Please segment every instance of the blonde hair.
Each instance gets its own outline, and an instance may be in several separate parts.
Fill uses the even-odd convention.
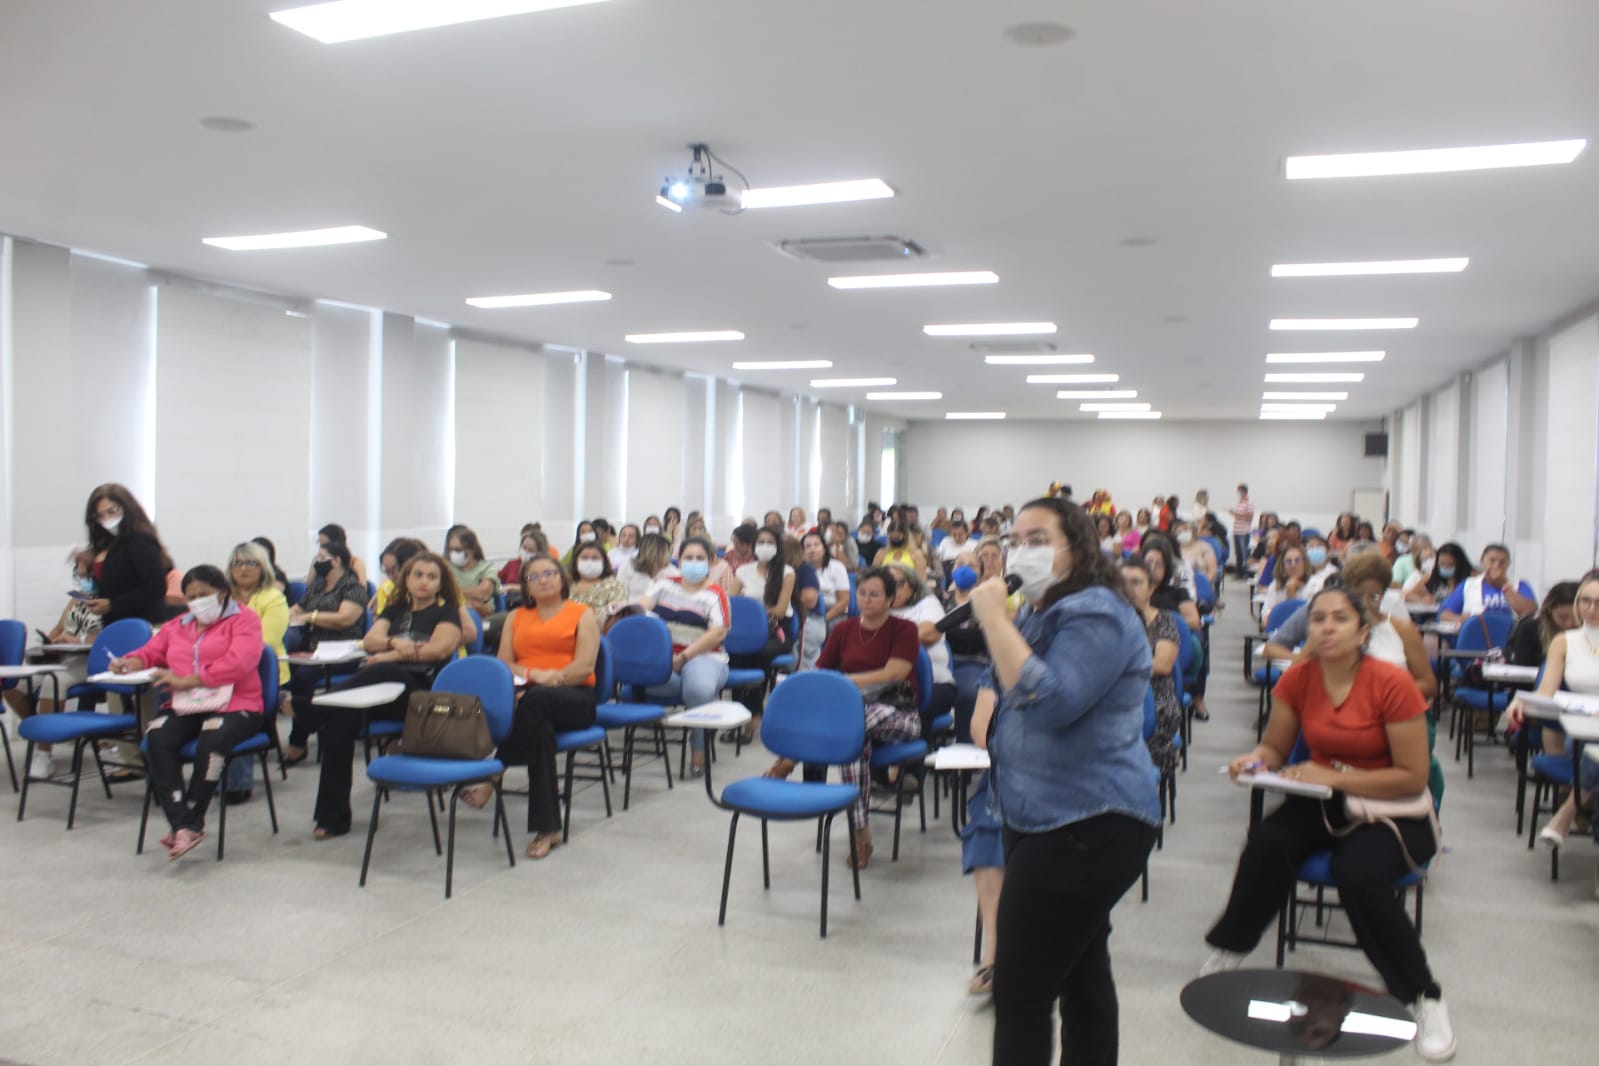
[[[236,545],[232,550],[227,561],[227,578],[230,591],[234,598],[241,601],[247,601],[248,597],[242,594],[233,579],[233,566],[236,561],[251,561],[256,563],[261,576],[256,587],[256,592],[277,588],[275,572],[271,561],[265,549],[256,543],[248,541]]]

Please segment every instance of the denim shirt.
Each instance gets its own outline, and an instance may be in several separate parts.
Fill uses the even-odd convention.
[[[1157,827],[1161,822],[1155,770],[1143,738],[1144,700],[1151,678],[1152,654],[1143,623],[1130,604],[1106,587],[1092,587],[1063,598],[1041,613],[1028,612],[1019,619],[1019,629],[1033,650],[1013,687],[1000,693],[989,745],[994,770],[992,785],[997,806],[1006,826],[1020,832],[1043,832],[1106,813],[1120,813]]]

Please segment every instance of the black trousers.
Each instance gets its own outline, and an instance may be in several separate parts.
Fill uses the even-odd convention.
[[[321,707],[306,701],[303,708],[296,702],[296,728],[303,727],[307,738],[313,733],[318,735],[321,755],[319,787],[314,810],[314,825],[335,834],[348,832],[352,819],[350,802],[353,754],[363,719],[361,711],[356,709]],[[386,662],[366,666],[349,679],[333,687],[332,692],[387,682],[399,682],[406,686],[400,696],[389,703],[370,708],[365,714],[370,721],[402,721],[411,693],[428,690],[430,684],[428,675],[403,664]]]
[[[529,777],[528,832],[534,834],[559,831],[561,827],[555,733],[587,728],[595,724],[597,701],[595,688],[583,686],[559,687],[529,686],[516,704],[511,731],[499,747],[497,758],[507,765],[526,765]]]
[[[729,668],[734,669],[758,669],[770,672],[772,662],[776,657],[791,652],[795,642],[792,638],[784,642],[772,637],[760,652],[729,655]],[[767,685],[763,685],[746,687],[735,692],[736,698],[754,715],[760,715],[763,711]]]
[[[1212,947],[1240,953],[1252,951],[1294,888],[1298,866],[1312,853],[1330,847],[1333,853],[1331,868],[1341,901],[1357,941],[1393,995],[1407,1004],[1424,995],[1437,998],[1442,992],[1431,974],[1419,936],[1393,886],[1409,869],[1393,831],[1383,824],[1362,825],[1347,837],[1333,837],[1323,820],[1320,800],[1292,796],[1251,831],[1242,854],[1225,912],[1205,938]],[[1418,864],[1433,856],[1436,845],[1429,825],[1423,819],[1396,820],[1407,849]],[[1342,826],[1342,808],[1335,802],[1328,805],[1334,826]]]
[[[321,669],[301,668],[292,671],[287,687],[294,715],[291,723],[288,743],[289,747],[304,748],[315,729],[304,718],[311,707],[311,702],[322,682],[322,673]]]
[[[150,722],[146,735],[147,749],[146,763],[153,795],[160,802],[172,830],[187,829],[203,833],[206,812],[220,780],[224,760],[231,748],[262,731],[262,715],[257,712],[229,712],[205,714],[178,715],[165,711]],[[197,742],[194,767],[186,792],[182,778],[182,762],[178,751],[191,740]]]
[[[999,905],[993,997],[995,1020],[993,1062],[998,1066],[1043,1066],[1050,1061],[1052,1008],[1058,999],[1061,1019],[1062,1062],[1077,1066],[1111,1066],[1117,1061],[1119,1046],[1118,1004],[1108,949],[1111,910],[1140,875],[1156,840],[1155,828],[1123,814],[1098,815],[1048,832],[1029,834],[1006,829],[1005,884]]]

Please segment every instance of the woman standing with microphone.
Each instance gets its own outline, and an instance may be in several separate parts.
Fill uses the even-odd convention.
[[[1064,1063],[1115,1064],[1119,1045],[1117,1000],[1108,949],[1110,911],[1141,873],[1154,842],[1160,817],[1155,778],[1142,736],[1143,706],[1153,662],[1143,623],[1122,591],[1121,577],[1100,552],[1094,525],[1082,510],[1062,500],[1041,498],[1024,505],[1013,525],[1009,572],[1021,578],[1026,607],[1013,622],[1006,613],[1006,584],[990,578],[971,592],[971,605],[992,657],[991,684],[998,705],[985,741],[991,752],[994,802],[1004,826],[1006,872],[998,919],[993,1062],[1013,1066],[1049,1063],[1051,1051],[1051,1007],[1059,999]]]

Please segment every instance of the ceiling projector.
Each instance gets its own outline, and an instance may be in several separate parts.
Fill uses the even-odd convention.
[[[687,208],[720,210],[726,213],[737,213],[742,207],[739,193],[730,192],[723,177],[712,172],[711,165],[714,157],[707,145],[700,143],[689,145],[692,158],[686,174],[678,177],[668,176],[656,197],[657,203],[677,212]]]

